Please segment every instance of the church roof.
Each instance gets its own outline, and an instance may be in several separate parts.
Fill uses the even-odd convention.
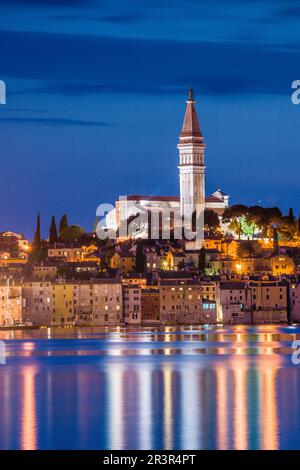
[[[206,203],[207,202],[216,203],[223,203],[223,200],[213,195],[211,195],[205,198]]]
[[[162,196],[142,195],[128,195],[127,198],[127,200],[141,201],[145,200],[144,201],[169,201],[176,202],[180,200],[179,196]]]
[[[161,196],[141,195],[128,195],[127,198],[128,201],[138,201],[169,202],[179,202],[181,197],[177,196]],[[205,200],[206,202],[215,203],[224,203],[224,201],[220,198],[212,194],[213,195],[206,196]]]
[[[180,137],[197,137],[203,138],[200,128],[197,114],[195,108],[195,100],[193,96],[193,92],[191,89],[189,92],[189,99],[186,101],[187,105],[184,120],[182,129]]]
[[[220,189],[218,189],[212,194],[216,195],[214,194],[220,194],[222,196],[227,196],[229,195]]]

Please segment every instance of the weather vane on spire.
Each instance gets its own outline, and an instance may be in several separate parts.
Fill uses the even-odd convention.
[[[193,89],[189,89],[189,101],[194,101],[194,94]]]

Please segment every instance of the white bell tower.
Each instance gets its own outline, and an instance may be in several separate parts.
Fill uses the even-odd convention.
[[[197,115],[195,108],[195,101],[192,90],[189,90],[189,94],[184,121],[178,144],[180,162],[179,163],[180,191],[180,206],[181,214],[185,219],[190,218],[196,210],[197,216],[201,210],[204,216],[205,198],[205,170],[204,161],[205,145],[203,141],[203,136],[201,132]]]

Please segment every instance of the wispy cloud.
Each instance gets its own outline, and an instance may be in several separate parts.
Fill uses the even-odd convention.
[[[105,21],[109,23],[122,24],[131,24],[140,22],[145,20],[147,16],[139,13],[120,13],[122,14],[117,14],[104,16],[92,17],[90,18],[96,20]]]
[[[0,119],[0,123],[29,124],[45,125],[58,126],[108,126],[109,123],[94,121],[82,120],[78,119],[60,118],[38,118],[16,117],[4,117]]]
[[[88,5],[98,0],[0,0],[0,5],[9,5],[25,6],[23,7],[29,6],[42,8],[51,6],[56,7],[68,7],[81,6]]]
[[[19,32],[8,32],[0,32],[0,44],[1,66],[5,78],[28,79],[40,80],[41,86],[30,89],[34,93],[85,94],[109,92],[116,93],[176,93],[185,88],[196,85],[207,94],[227,94],[248,93],[281,94],[289,93],[290,83],[298,74],[299,45],[269,45],[247,44],[233,41],[223,42],[195,42],[114,38],[98,36]],[[10,57],[19,57],[13,62]],[[184,68],[178,65],[184,63]]]

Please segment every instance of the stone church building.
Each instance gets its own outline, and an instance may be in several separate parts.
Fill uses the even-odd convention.
[[[118,229],[122,220],[128,219],[144,211],[157,212],[163,212],[168,208],[175,213],[188,217],[196,210],[211,209],[220,216],[229,204],[229,196],[219,189],[207,197],[205,191],[205,146],[204,141],[195,107],[195,100],[191,89],[186,103],[186,110],[181,133],[180,133],[178,146],[179,154],[179,196],[169,196],[129,195],[125,197],[121,197],[115,203],[115,208],[106,215],[105,224],[106,228],[116,230]]]

